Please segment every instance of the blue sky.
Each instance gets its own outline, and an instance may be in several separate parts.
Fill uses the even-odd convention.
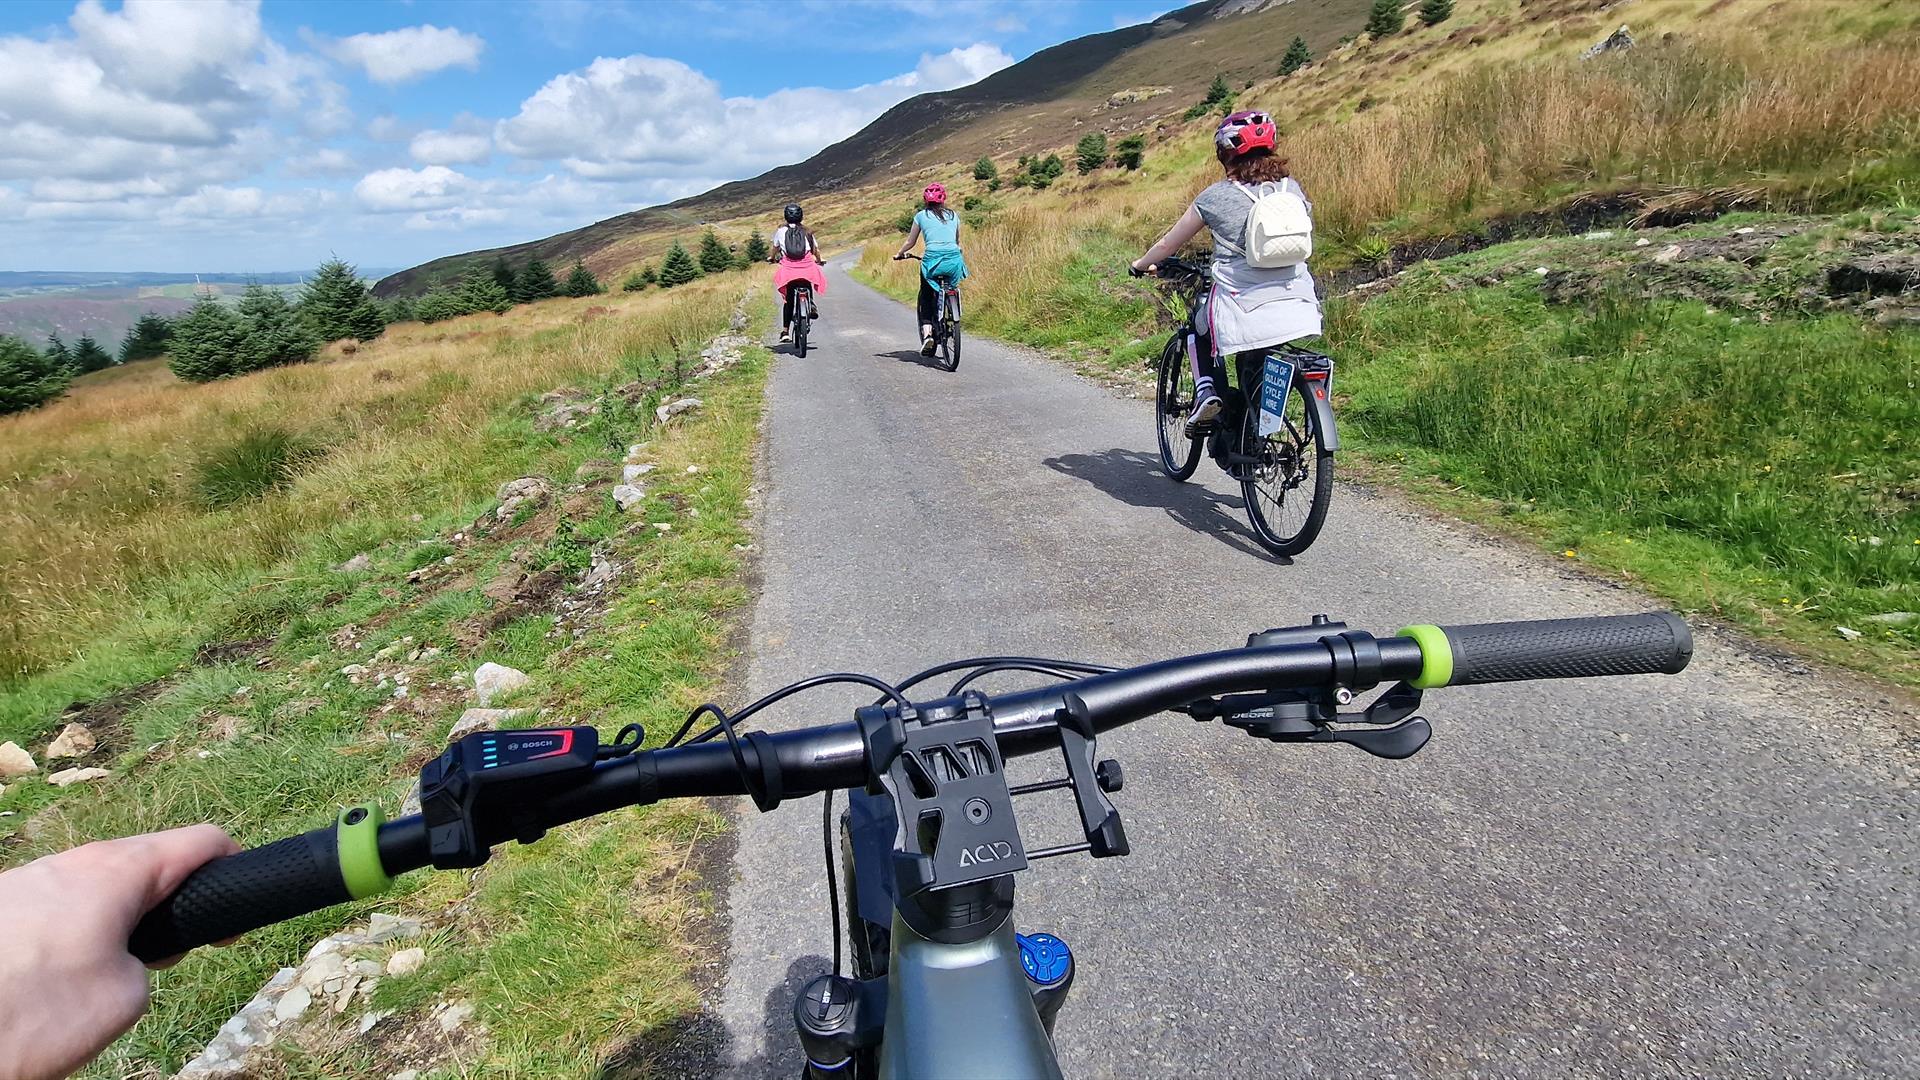
[[[15,0],[0,4],[0,269],[266,271],[306,268],[333,253],[365,266],[399,267],[448,253],[535,238],[806,158],[913,94],[965,85],[1053,43],[1149,19],[1171,6],[1166,0],[543,0],[533,2],[166,0]]]

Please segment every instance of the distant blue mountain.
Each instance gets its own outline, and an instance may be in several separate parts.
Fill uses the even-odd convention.
[[[208,282],[238,282],[257,281],[262,284],[294,284],[311,275],[312,270],[266,273],[218,272],[184,273],[127,272],[0,271],[0,291],[39,288],[80,288],[104,286],[157,286],[175,284],[190,284],[198,280]],[[375,279],[395,271],[388,268],[360,268],[361,277]]]

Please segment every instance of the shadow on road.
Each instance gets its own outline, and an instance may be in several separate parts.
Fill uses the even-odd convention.
[[[1162,473],[1157,454],[1130,449],[1116,448],[1099,452],[1066,454],[1044,460],[1044,465],[1058,472],[1086,481],[1108,495],[1130,505],[1164,510],[1169,518],[1198,533],[1215,538],[1241,552],[1281,565],[1292,565],[1292,559],[1273,555],[1260,545],[1243,519],[1244,505],[1241,499],[1219,495],[1198,484],[1173,482]]]
[[[920,366],[942,371],[946,371],[937,357],[924,356],[916,349],[900,350],[888,353],[875,353],[876,358],[883,359],[889,359],[901,362],[909,362]]]

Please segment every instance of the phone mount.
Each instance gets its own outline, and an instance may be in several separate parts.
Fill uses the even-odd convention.
[[[1421,691],[1406,682],[1397,683],[1359,712],[1341,712],[1340,707],[1352,702],[1355,690],[1363,691],[1377,685],[1380,667],[1377,642],[1369,633],[1349,630],[1345,622],[1331,622],[1326,615],[1315,615],[1309,625],[1274,629],[1249,636],[1248,647],[1319,642],[1335,651],[1337,679],[1333,687],[1225,696],[1193,704],[1181,710],[1199,721],[1216,720],[1273,742],[1345,743],[1382,759],[1404,759],[1422,750],[1432,735],[1430,723],[1415,715],[1422,701]],[[1361,725],[1365,727],[1339,727],[1335,724]]]
[[[1000,878],[1028,867],[1030,860],[1081,852],[1100,858],[1127,854],[1130,850],[1119,815],[1106,795],[1121,788],[1124,778],[1117,761],[1097,761],[1095,733],[1086,705],[1069,693],[1055,719],[1067,776],[1012,788],[1007,782],[988,700],[972,690],[957,699],[929,706],[867,707],[855,712],[871,768],[868,791],[891,798],[895,814],[892,865],[897,898]],[[1086,841],[1028,852],[1019,834],[1013,796],[1071,787],[1082,821]]]

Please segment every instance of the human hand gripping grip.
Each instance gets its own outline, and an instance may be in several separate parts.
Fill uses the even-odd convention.
[[[1693,652],[1692,634],[1684,621],[1668,612],[1631,615],[1481,624],[1448,627],[1414,626],[1401,630],[1400,636],[1413,638],[1423,648],[1424,668],[1412,685],[1421,689],[1501,682],[1640,674],[1676,674],[1687,666]]]
[[[142,918],[129,938],[129,951],[142,962],[153,963],[287,919],[383,891],[392,883],[377,857],[377,833],[383,818],[378,808],[359,806],[344,810],[333,825],[283,839],[207,863],[190,875],[177,891]]]

